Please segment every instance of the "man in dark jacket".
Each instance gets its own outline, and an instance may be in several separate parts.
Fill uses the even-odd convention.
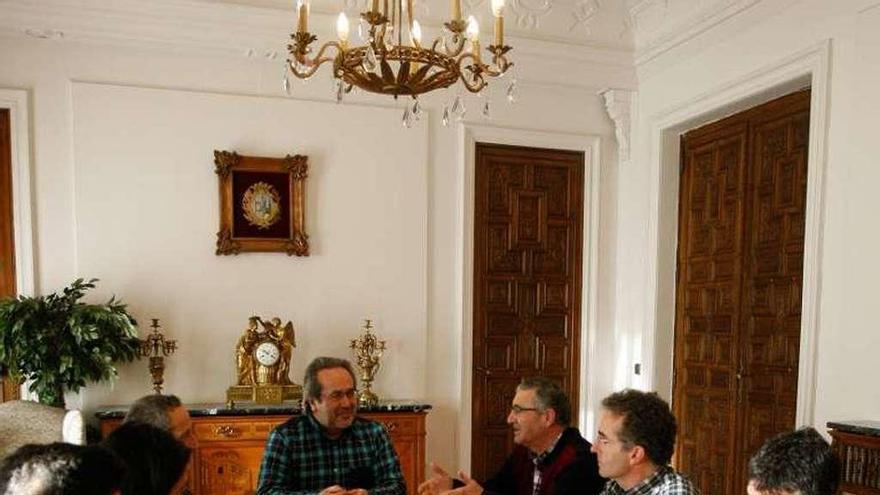
[[[478,495],[482,494],[515,495],[596,495],[601,492],[606,480],[599,476],[596,456],[590,452],[591,444],[581,436],[577,429],[570,426],[571,416],[570,402],[564,392],[553,382],[545,378],[524,378],[517,388],[507,420],[513,431],[514,441],[517,445],[499,472],[490,479],[481,484],[459,471],[460,480],[455,480],[439,466],[432,464],[432,477],[419,486],[419,495],[436,495],[451,490],[450,495]]]

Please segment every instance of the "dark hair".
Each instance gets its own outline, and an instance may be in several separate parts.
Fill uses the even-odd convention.
[[[840,474],[839,459],[829,445],[815,429],[808,427],[781,434],[767,441],[749,461],[749,477],[759,491],[775,493],[783,492],[798,493],[802,495],[831,495],[836,492]]]
[[[171,490],[183,474],[189,460],[191,451],[187,446],[173,437],[169,432],[145,423],[129,422],[123,424],[116,429],[104,440],[103,444],[121,458],[129,470],[122,487],[122,495],[165,495]]]
[[[131,405],[125,417],[124,422],[137,422],[149,424],[166,431],[170,431],[171,428],[169,415],[170,411],[178,407],[182,407],[182,403],[179,398],[174,395],[151,394],[140,398]]]
[[[355,387],[357,386],[357,380],[351,364],[348,360],[331,357],[317,357],[307,367],[305,371],[303,383],[304,403],[308,404],[309,400],[316,400],[320,398],[322,391],[321,385],[317,378],[319,372],[326,369],[341,368],[345,369],[351,376]],[[310,407],[303,408],[308,412]]]
[[[542,410],[553,409],[556,413],[556,423],[565,427],[569,426],[571,422],[571,407],[569,399],[565,393],[556,382],[544,377],[528,377],[522,379],[517,388],[521,390],[534,390],[537,406]]]
[[[674,449],[677,428],[675,418],[672,414],[667,403],[654,392],[645,392],[631,389],[627,389],[607,396],[602,402],[602,406],[607,410],[624,418],[618,435],[619,439],[629,448],[638,445],[644,449],[649,460],[657,466],[665,466],[670,462]]]
[[[126,468],[121,460],[108,450],[95,446],[88,447],[58,442],[45,445],[30,444],[21,447],[6,458],[0,466],[0,494],[17,495],[110,495],[121,487]]]

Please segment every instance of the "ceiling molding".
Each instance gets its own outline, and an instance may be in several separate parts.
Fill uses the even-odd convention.
[[[629,9],[635,41],[635,65],[642,65],[709,30],[761,2],[763,0],[639,0],[631,3]]]
[[[31,36],[38,37],[42,34],[62,39],[106,40],[131,43],[145,42],[222,51],[234,47],[234,51],[252,49],[256,52],[283,50],[296,21],[292,1],[281,2],[252,0],[73,0],[0,0],[0,34],[17,35],[29,31]],[[507,31],[508,39],[555,43],[599,50],[632,51],[632,38],[626,9],[618,1],[580,0],[509,0]],[[365,0],[319,0],[312,0],[311,12],[319,40],[335,36],[335,18],[342,6],[354,17]],[[426,33],[439,31],[447,15],[448,0],[417,0],[414,10],[425,15],[422,24]],[[487,0],[473,0],[473,11],[487,36],[492,31],[492,21]]]
[[[4,15],[0,19],[0,35],[27,38],[43,43],[87,43],[164,50],[188,54],[252,59],[256,63],[280,63],[287,58],[286,44],[295,21],[293,15],[279,15],[279,10],[247,5],[186,0],[45,0],[38,2],[27,0],[0,0]],[[632,50],[611,47],[567,44],[558,40],[529,39],[515,35],[507,37],[509,43],[514,46],[513,59],[524,79],[547,84],[561,83],[588,88],[598,85],[627,84],[634,79]],[[335,36],[333,27],[336,13],[315,11],[312,26],[320,26],[319,40]],[[436,34],[439,28],[428,26],[425,34]],[[607,81],[597,81],[604,73],[608,74]]]

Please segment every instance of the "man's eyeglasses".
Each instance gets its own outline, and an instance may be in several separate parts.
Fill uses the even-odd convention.
[[[350,389],[348,390],[338,390],[331,393],[325,395],[325,397],[332,401],[336,402],[340,401],[344,398],[351,400],[357,397],[358,391],[357,389]]]
[[[543,412],[541,409],[533,407],[524,407],[517,405],[512,405],[509,411],[517,415],[527,411]]]

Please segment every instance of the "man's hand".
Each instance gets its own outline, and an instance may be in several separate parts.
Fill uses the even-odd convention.
[[[469,476],[468,474],[462,471],[458,472],[459,477],[465,485],[454,490],[450,490],[442,493],[442,495],[482,495],[483,491],[483,487]]]
[[[365,489],[361,489],[360,488],[356,489],[349,490],[344,494],[347,495],[368,495],[368,491]]]
[[[427,480],[419,485],[418,490],[418,495],[438,495],[442,492],[451,490],[453,483],[452,477],[440,466],[432,462],[431,465],[431,477]]]

